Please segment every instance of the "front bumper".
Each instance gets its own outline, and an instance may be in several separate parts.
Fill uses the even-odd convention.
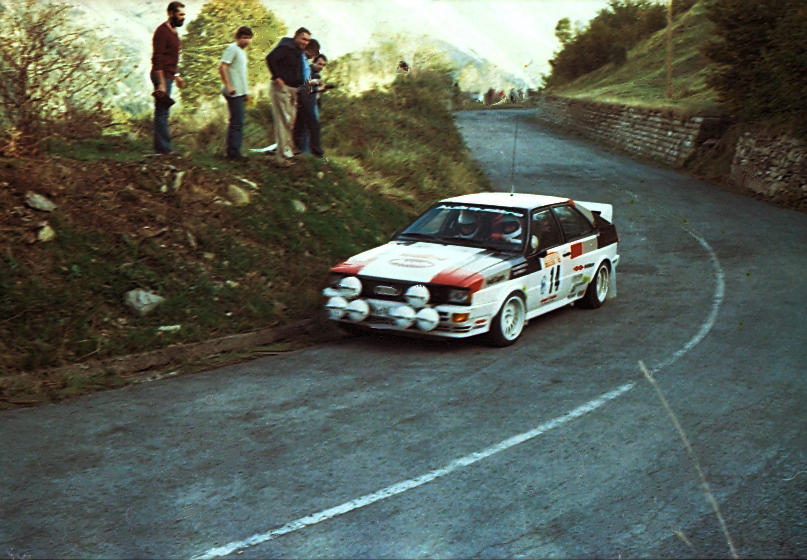
[[[353,321],[343,317],[334,321],[338,322],[357,325],[378,330],[406,332],[438,337],[457,338],[464,338],[487,332],[492,318],[497,311],[494,303],[466,306],[443,304],[428,307],[435,310],[439,317],[439,321],[433,329],[425,330],[418,327],[417,323],[402,327],[396,319],[400,315],[398,308],[407,304],[401,302],[369,298],[360,298],[369,305],[369,313],[366,318],[359,321]]]

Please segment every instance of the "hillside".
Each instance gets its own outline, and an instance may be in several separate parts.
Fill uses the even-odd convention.
[[[710,36],[712,24],[706,17],[704,3],[700,1],[673,21],[673,63],[672,98],[666,98],[666,72],[665,67],[666,45],[666,29],[657,32],[627,52],[627,60],[623,65],[617,66],[611,63],[564,86],[550,89],[548,93],[569,97],[640,106],[667,108],[689,113],[719,113],[715,93],[704,83],[709,62],[699,51],[700,45]]]
[[[243,165],[223,160],[224,113],[211,114],[208,125],[184,122],[178,110],[174,126],[179,156],[152,156],[149,126],[92,139],[49,142],[43,155],[29,158],[0,157],[0,212],[6,217],[0,229],[0,408],[46,401],[128,383],[133,380],[101,368],[88,372],[63,373],[59,366],[89,362],[286,324],[317,315],[322,303],[321,293],[330,265],[384,241],[416,213],[438,198],[486,188],[486,180],[471,159],[442,99],[452,83],[445,75],[425,73],[417,78],[405,77],[392,84],[389,93],[372,92],[358,100],[335,93],[323,102],[325,160],[303,155],[292,168],[276,168],[270,155],[254,154]],[[264,100],[248,108],[245,145],[265,146],[271,130],[269,105]],[[163,299],[152,311],[141,315],[125,301],[132,290],[142,290]]]

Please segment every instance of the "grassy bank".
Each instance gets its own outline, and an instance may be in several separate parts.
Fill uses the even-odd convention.
[[[50,154],[34,159],[0,159],[0,208],[8,218],[0,231],[0,401],[7,403],[54,399],[124,382],[119,379],[93,380],[49,379],[50,372],[62,365],[122,355],[289,323],[315,313],[321,304],[320,290],[329,265],[381,242],[436,198],[485,188],[485,180],[468,156],[447,107],[431,99],[440,99],[445,77],[438,74],[395,83],[389,90],[356,97],[328,94],[321,107],[327,160],[303,157],[291,168],[276,168],[268,156],[253,154],[244,165],[221,160],[226,118],[223,112],[200,125],[193,119],[182,122],[181,108],[176,111],[176,143],[182,156],[168,158],[151,156],[148,127],[138,133],[137,126],[100,140],[50,145]],[[249,109],[245,143],[252,147],[265,146],[271,139],[268,103],[260,100]],[[124,293],[139,287],[166,298],[153,312],[140,317],[124,304]],[[27,191],[43,194],[58,206],[50,214],[25,206]],[[234,203],[234,186],[249,194],[250,202],[242,206]],[[36,240],[46,223],[57,235],[49,242]]]

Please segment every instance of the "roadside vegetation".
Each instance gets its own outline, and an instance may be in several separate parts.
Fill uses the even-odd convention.
[[[321,115],[326,160],[303,156],[290,168],[275,168],[270,156],[254,152],[243,165],[222,159],[227,114],[223,101],[196,112],[180,103],[172,112],[171,126],[178,157],[152,156],[150,114],[115,119],[113,126],[64,128],[64,114],[42,114],[43,125],[61,132],[40,138],[23,154],[15,149],[12,136],[4,136],[0,167],[0,210],[5,218],[0,230],[0,408],[51,400],[130,382],[119,375],[63,375],[58,366],[108,358],[286,324],[317,315],[322,301],[320,292],[330,265],[383,241],[437,198],[485,189],[487,181],[470,158],[444,99],[451,94],[451,78],[445,67],[424,67],[417,76],[400,76],[386,87],[357,95],[343,89],[329,91],[322,100]],[[258,95],[248,105],[245,148],[262,148],[274,142],[268,98]],[[140,316],[124,303],[124,294],[139,287],[165,299],[150,313]],[[34,209],[31,194],[45,196],[56,208]]]
[[[767,0],[749,3],[732,0],[674,1],[671,31],[671,80],[668,88],[666,59],[668,30],[659,24],[666,3],[648,2],[641,0],[613,0],[607,7],[585,27],[571,25],[568,19],[559,20],[555,33],[562,47],[554,55],[551,74],[544,77],[544,94],[616,104],[666,110],[685,116],[695,115],[723,117],[730,124],[718,144],[702,154],[697,152],[685,165],[690,172],[733,189],[729,179],[735,141],[747,131],[764,132],[773,137],[782,134],[807,139],[807,35],[807,3],[784,0]]]
[[[667,95],[665,3],[640,0],[613,0],[587,26],[573,26],[567,17],[558,22],[556,34],[561,46],[551,61],[552,71],[544,77],[545,93],[612,103],[668,109],[684,114],[726,115],[741,126],[773,126],[807,138],[807,98],[803,93],[807,87],[807,4],[785,0],[767,0],[749,3],[732,0],[678,0],[673,2],[671,95]]]

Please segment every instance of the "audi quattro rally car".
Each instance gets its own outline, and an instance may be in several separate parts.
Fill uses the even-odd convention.
[[[436,203],[388,243],[359,254],[331,268],[328,288],[323,289],[329,318],[346,326],[423,333],[443,337],[461,338],[487,333],[493,343],[502,347],[516,342],[529,319],[574,302],[588,308],[599,308],[608,296],[616,296],[616,268],[619,261],[618,234],[612,220],[612,205],[577,201],[552,196],[487,192],[449,198]]]

